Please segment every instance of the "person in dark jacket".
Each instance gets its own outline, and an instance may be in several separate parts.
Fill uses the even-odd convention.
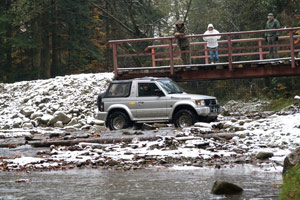
[[[176,23],[175,31],[174,32],[174,36],[176,37],[177,41],[177,45],[181,51],[185,51],[191,49],[189,48],[190,44],[188,38],[183,38],[183,36],[187,35],[188,31],[183,21],[182,20],[178,20]],[[181,53],[181,58],[183,62],[183,64],[187,65],[191,63],[190,53]]]
[[[268,21],[267,21],[265,29],[278,29],[280,28],[280,24],[278,20],[274,18],[274,17],[273,13],[269,13],[268,16]],[[265,35],[265,39],[268,44],[269,45],[273,45],[279,43],[277,42],[278,40],[279,32],[266,32]],[[278,58],[278,48],[276,47],[269,47],[269,56],[271,59],[274,58]]]

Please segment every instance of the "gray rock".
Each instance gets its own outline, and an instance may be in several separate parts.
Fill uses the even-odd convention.
[[[89,125],[85,125],[81,127],[81,130],[88,130],[93,126]]]
[[[211,191],[213,194],[220,195],[230,195],[239,194],[243,192],[243,189],[240,187],[232,183],[220,181],[216,181],[213,186]]]
[[[60,128],[64,127],[63,123],[61,121],[57,121],[56,124],[55,122],[53,126],[59,128]]]
[[[110,166],[115,166],[119,164],[120,163],[114,160],[109,160],[105,163]]]
[[[54,104],[50,106],[50,109],[55,112],[56,111],[61,107],[57,104]]]
[[[4,129],[10,129],[10,125],[6,124],[1,128]]]
[[[144,123],[142,126],[141,130],[154,130],[157,128],[152,125]]]
[[[78,124],[78,120],[74,118],[72,119],[71,120],[67,125],[68,126],[72,126],[76,124]]]
[[[103,126],[102,126],[95,125],[91,127],[90,130],[90,131],[94,132],[98,132],[107,131],[107,128]]]
[[[29,117],[33,112],[34,114],[34,110],[30,108],[23,108],[22,110],[21,108],[21,112],[20,110],[21,114],[22,114],[27,117]]]
[[[33,124],[29,122],[25,123],[21,126],[24,128],[33,128]]]
[[[159,123],[154,123],[153,125],[154,127],[159,128],[168,127],[168,125],[167,124]]]
[[[300,147],[298,147],[298,148],[287,156],[286,157],[284,160],[283,172],[282,172],[283,174],[296,165],[300,164]]]
[[[104,121],[95,119],[94,120],[93,119],[94,125],[103,126],[104,126]]]
[[[30,119],[36,119],[38,117],[42,117],[43,115],[43,113],[39,111],[37,112],[35,112],[31,114]]]
[[[21,118],[15,118],[13,121],[13,125],[12,123],[13,128],[20,128],[23,122]]]
[[[39,122],[43,124],[47,125],[51,118],[53,118],[53,116],[48,114],[44,114],[40,119]]]
[[[54,125],[56,122],[60,121],[64,124],[66,124],[70,122],[71,120],[71,118],[64,113],[62,112],[56,112],[55,114],[54,112],[54,117],[50,120],[48,124],[50,125]]]
[[[256,156],[257,159],[261,159],[261,160],[270,158],[274,156],[275,155],[271,152],[259,152]]]

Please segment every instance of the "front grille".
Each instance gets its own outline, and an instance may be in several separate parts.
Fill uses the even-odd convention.
[[[214,99],[206,99],[205,102],[206,107],[207,106],[212,105],[216,105],[216,100]]]

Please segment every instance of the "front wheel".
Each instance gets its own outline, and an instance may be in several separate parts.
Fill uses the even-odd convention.
[[[188,110],[184,109],[177,112],[174,117],[174,123],[175,127],[179,128],[183,128],[188,127],[194,125],[195,122],[197,122],[197,118],[193,111]]]
[[[128,116],[128,115],[123,112],[119,111],[118,111],[109,115],[108,119],[108,123],[107,124],[110,130],[119,130],[127,128],[130,126],[130,120]]]

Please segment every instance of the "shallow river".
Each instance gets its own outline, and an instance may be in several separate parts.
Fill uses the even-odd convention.
[[[282,182],[280,173],[268,172],[263,172],[252,167],[247,167],[239,166],[234,168],[213,169],[203,168],[184,170],[176,168],[170,169],[164,168],[146,169],[131,171],[121,171],[97,169],[77,169],[65,171],[36,172],[28,173],[12,172],[14,173],[0,172],[0,199],[73,199],[122,199],[126,200],[139,199],[233,199],[252,199],[254,200],[277,199],[279,189],[277,184]],[[237,197],[229,197],[212,195],[210,191],[215,180],[232,182],[244,188],[243,196]],[[25,183],[16,183],[20,179],[30,179],[30,182]]]

